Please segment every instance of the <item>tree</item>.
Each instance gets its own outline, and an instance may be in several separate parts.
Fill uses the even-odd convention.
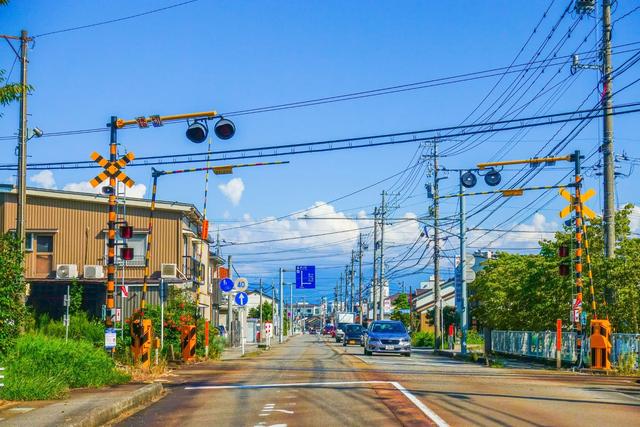
[[[25,288],[25,283],[23,277],[23,254],[20,248],[20,240],[12,233],[7,233],[0,236],[0,354],[6,353],[11,348],[14,341],[19,335],[22,329],[26,315],[26,311],[24,302]]]
[[[267,302],[263,302],[262,307],[262,317],[264,321],[272,321],[273,313],[273,308],[271,303]],[[249,309],[248,317],[250,318],[260,319],[260,306]]]
[[[553,239],[541,241],[539,254],[529,255],[499,253],[496,259],[487,261],[484,268],[470,286],[471,300],[476,305],[472,312],[480,323],[495,329],[520,330],[553,330],[557,318],[568,324],[575,287],[575,280],[570,276],[560,276],[558,272],[559,263],[558,250],[560,246],[572,247],[574,238],[572,227],[566,227],[563,231],[556,233]],[[615,259],[604,259],[603,231],[602,220],[598,218],[588,221],[586,237],[588,241],[598,318],[608,317],[615,331],[622,332],[639,333],[640,319],[640,239],[632,238],[629,217],[634,209],[631,204],[616,212],[616,239],[618,243]],[[592,318],[590,286],[588,275],[588,266],[584,264],[583,309]],[[583,256],[586,263],[586,252]]]
[[[392,312],[390,318],[393,320],[400,320],[406,327],[410,327],[410,316],[409,312],[410,306],[408,300],[407,294],[399,294],[396,298],[393,303],[393,307]],[[405,312],[402,311],[405,310]]]

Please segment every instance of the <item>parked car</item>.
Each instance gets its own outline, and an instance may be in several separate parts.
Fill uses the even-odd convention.
[[[354,345],[361,344],[362,340],[363,329],[362,325],[353,323],[355,324],[347,324],[345,327],[345,334],[343,340],[343,346],[347,347],[345,346],[352,344]]]
[[[373,321],[370,325],[365,335],[364,355],[370,356],[374,353],[380,353],[401,354],[409,358],[411,354],[411,340],[404,325],[399,321]]]
[[[349,323],[338,323],[338,324],[335,331],[335,341],[338,343],[342,342],[345,333],[344,330],[346,326]]]

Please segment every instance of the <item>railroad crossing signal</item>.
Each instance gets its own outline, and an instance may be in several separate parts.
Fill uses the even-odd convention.
[[[586,217],[590,219],[594,218],[596,214],[593,210],[586,206],[584,203],[595,195],[596,193],[594,189],[590,189],[580,195],[580,202],[582,206],[582,214]],[[563,218],[567,216],[570,212],[574,210],[574,196],[570,194],[565,188],[559,190],[559,194],[569,202],[569,205],[563,208],[560,212],[560,217]]]
[[[117,179],[130,188],[134,186],[134,181],[127,176],[121,169],[121,168],[125,166],[135,158],[134,154],[130,152],[123,156],[115,162],[110,162],[96,152],[93,152],[90,157],[97,163],[104,168],[104,171],[91,180],[90,183],[94,188],[106,179],[112,177]]]

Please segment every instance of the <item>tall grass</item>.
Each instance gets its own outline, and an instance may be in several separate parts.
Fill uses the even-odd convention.
[[[82,312],[78,312],[70,315],[69,330],[69,340],[82,340],[87,341],[98,347],[102,347],[104,342],[104,323],[93,319],[89,319],[86,313]],[[34,327],[35,332],[51,337],[64,338],[66,328],[62,321],[50,319],[46,313],[37,318]]]
[[[41,334],[30,333],[19,337],[14,348],[1,363],[6,367],[4,383],[6,387],[0,388],[0,397],[10,400],[29,400],[56,399],[64,397],[70,388],[89,387],[96,387],[127,382],[131,378],[116,368],[114,363],[102,349],[94,347],[90,342],[83,340],[66,341],[62,338],[49,337]]]

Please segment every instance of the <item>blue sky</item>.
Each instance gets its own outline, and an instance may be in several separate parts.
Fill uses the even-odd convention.
[[[548,14],[516,62],[527,63],[561,15],[569,0],[522,2],[343,2],[227,2],[203,0],[164,11],[108,25],[39,37],[30,53],[29,77],[36,90],[29,100],[30,124],[49,132],[103,127],[112,115],[128,118],[156,113],[169,114],[214,109],[220,112],[278,104],[431,79],[510,65],[550,4]],[[416,143],[396,146],[284,157],[291,165],[237,170],[234,176],[211,177],[208,215],[227,242],[248,242],[342,231],[370,225],[370,221],[349,219],[357,215],[369,217],[384,188],[400,192],[394,218],[426,213],[429,202],[423,187],[426,177],[402,175],[393,189],[391,180],[331,204],[317,206],[311,213],[343,220],[286,219],[232,230],[227,228],[271,217],[278,217],[347,195],[406,168],[419,147]],[[237,135],[231,141],[214,141],[214,150],[295,143],[455,125],[461,123],[498,81],[498,77],[359,100],[236,117]],[[169,1],[113,1],[105,2],[46,1],[13,2],[0,10],[1,32],[15,35],[23,28],[34,35],[121,17],[173,4]],[[309,239],[229,247],[240,273],[270,282],[280,265],[312,264],[328,267],[347,264],[358,231]],[[532,193],[509,202],[497,211],[486,210],[470,218],[469,225],[487,229],[507,221],[501,228],[548,230],[557,228],[562,200],[551,194]],[[561,127],[556,125],[521,133],[498,132],[473,149],[442,159],[442,166],[465,169],[482,160],[532,157]],[[553,101],[543,96],[522,111],[521,117],[534,115],[542,108],[551,113],[575,110],[599,79],[595,71],[583,71],[570,78],[569,68],[554,66],[535,76],[535,83],[515,105],[523,105],[548,81],[563,90]],[[184,125],[155,129],[122,131],[119,141],[138,156],[204,151],[205,147],[191,144],[184,137]],[[96,133],[30,141],[30,161],[88,160],[91,151],[107,151],[108,133]],[[594,17],[580,20],[572,13],[563,18],[539,60],[564,40],[556,55],[593,50],[600,30],[583,40],[595,24]],[[205,175],[193,174],[162,179],[159,198],[192,202],[201,209]],[[421,228],[413,220],[390,225],[389,269],[393,267],[417,238]],[[640,158],[637,116],[615,117],[616,152]],[[89,180],[95,171],[54,171],[31,180],[30,185],[54,185],[59,188]],[[614,24],[614,46],[640,41],[640,13],[636,12]],[[497,238],[494,247],[532,247],[542,235],[521,233],[502,237],[491,233],[472,246],[480,247]],[[601,138],[597,119],[563,150],[590,152]],[[639,191],[633,177],[617,181],[618,202],[638,202]],[[0,136],[10,136],[17,131],[17,104],[2,109]],[[330,295],[340,269],[319,268],[320,289],[313,296]],[[540,173],[530,185],[553,184],[568,171],[558,168]],[[416,285],[430,274],[428,268],[420,274],[393,277],[392,284]],[[615,104],[640,100],[640,85],[634,85],[615,98]],[[488,110],[515,76],[505,78],[477,113]],[[128,175],[149,188],[150,169],[131,168]],[[15,162],[13,141],[0,141],[0,152],[5,162]],[[638,78],[638,64],[616,79],[615,89]],[[6,45],[0,58],[0,68],[11,70],[14,55]],[[407,274],[427,264],[428,256],[411,269],[421,250],[401,266]],[[633,2],[619,2],[613,20],[634,9]],[[443,216],[455,215],[457,201],[443,202]],[[457,181],[453,175],[442,183],[443,192],[454,192]],[[599,178],[590,172],[585,186],[600,189]],[[613,55],[616,67],[636,51]],[[0,181],[11,180],[10,172],[0,172]],[[597,95],[590,96],[585,108],[597,103]],[[457,142],[444,140],[440,149],[444,150]],[[518,170],[512,168],[504,172],[505,181]],[[484,201],[469,198],[468,209]],[[573,125],[566,126],[555,138],[563,137]],[[20,71],[15,66],[10,80],[17,80]],[[575,26],[570,38],[563,40],[568,28]],[[598,212],[602,203],[595,200],[592,206]],[[369,249],[364,261],[372,261]],[[227,196],[217,187],[224,184]],[[596,156],[585,163],[594,165]]]

